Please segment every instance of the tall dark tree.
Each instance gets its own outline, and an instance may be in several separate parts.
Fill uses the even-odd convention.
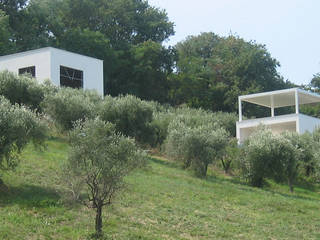
[[[145,42],[135,45],[127,52],[125,52],[126,58],[122,58],[122,69],[114,74],[109,83],[112,95],[117,95],[118,92],[123,94],[128,93],[139,97],[146,100],[156,100],[160,102],[167,102],[169,87],[168,80],[168,76],[173,70],[174,60],[175,54],[174,49],[164,47],[159,43],[150,40]]]
[[[52,38],[50,31],[48,27],[47,15],[43,8],[38,5],[29,3],[29,1],[25,0],[0,0],[0,9],[4,11],[9,18],[9,24],[11,31],[11,41],[15,44],[16,48],[12,52],[29,50],[36,48],[50,45]],[[2,56],[3,54],[1,51],[0,53]]]
[[[0,10],[0,56],[11,52],[14,50],[14,44],[12,41],[12,33],[9,24],[9,18],[4,12]]]
[[[174,103],[178,104],[185,103],[193,107],[201,107],[215,111],[235,111],[237,108],[237,97],[242,94],[286,88],[287,85],[277,71],[279,64],[268,52],[264,46],[253,42],[248,42],[236,36],[221,37],[213,33],[202,33],[201,35],[188,37],[185,41],[180,42],[176,46],[179,58],[177,64],[177,75],[172,78],[172,82],[173,88],[171,92],[171,96]]]

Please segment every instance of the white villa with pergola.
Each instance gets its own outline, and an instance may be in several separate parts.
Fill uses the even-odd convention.
[[[239,120],[236,124],[236,133],[239,144],[241,143],[250,136],[251,133],[255,130],[257,126],[261,124],[265,125],[271,129],[273,133],[277,134],[286,131],[292,131],[301,134],[307,131],[312,132],[318,127],[320,127],[320,119],[299,113],[299,105],[306,104],[316,103],[320,102],[320,95],[297,88],[292,88],[290,89],[280,90],[260,93],[247,95],[239,96]],[[271,117],[253,119],[243,120],[242,109],[242,102],[247,102],[270,108],[271,113]],[[274,109],[289,106],[295,106],[295,113],[283,115],[275,116]]]

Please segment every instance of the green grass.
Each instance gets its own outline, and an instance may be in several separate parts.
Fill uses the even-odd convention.
[[[146,170],[141,170],[127,178],[128,184],[128,190],[118,196],[113,207],[104,210],[104,232],[114,239],[271,239],[320,239],[320,189],[316,186],[303,186],[295,188],[295,193],[291,194],[287,186],[271,183],[264,189],[253,188],[246,185],[234,178],[211,172],[206,179],[194,178],[190,172],[182,170],[174,163],[160,157],[152,157],[150,161],[150,167]],[[71,205],[64,200],[64,189],[59,177],[59,168],[61,163],[67,156],[68,146],[66,142],[60,139],[53,139],[48,142],[48,149],[42,152],[30,146],[23,152],[22,160],[16,171],[11,173],[5,173],[3,179],[9,189],[0,191],[0,239],[86,239],[94,230],[94,211],[78,204]]]

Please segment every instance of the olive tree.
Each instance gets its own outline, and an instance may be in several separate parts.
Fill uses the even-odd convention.
[[[293,190],[293,185],[297,175],[298,162],[301,155],[301,149],[291,141],[293,133],[285,133],[281,135],[274,135],[270,129],[261,126],[257,131],[252,134],[244,144],[242,148],[241,164],[243,176],[245,177],[252,186],[262,187],[266,178],[270,178],[279,181],[287,180],[291,193]]]
[[[101,120],[97,118],[95,119],[87,120],[83,122],[77,121],[74,128],[70,133],[70,138],[71,150],[65,168],[68,183],[72,190],[76,195],[79,201],[96,210],[95,228],[97,237],[102,235],[102,210],[104,206],[111,204],[117,192],[123,188],[125,184],[124,177],[128,175],[134,169],[143,165],[145,158],[144,154],[136,146],[134,140],[115,132],[115,128],[113,124]]]
[[[7,98],[12,104],[26,105],[27,106],[34,110],[41,111],[40,105],[44,98],[46,94],[56,91],[58,89],[47,81],[43,84],[39,84],[36,79],[32,78],[31,75],[18,75],[14,73],[6,71],[2,71],[4,72],[0,72],[0,94]]]
[[[185,168],[191,167],[197,176],[201,177],[205,177],[207,173],[208,165],[219,159],[224,155],[226,147],[229,141],[229,136],[226,130],[222,128],[217,128],[213,125],[209,124],[205,125],[201,125],[193,128],[176,119],[169,125],[169,133],[166,142],[166,150],[167,154],[177,160],[182,161]]]
[[[100,101],[102,101],[102,98],[95,91],[78,89],[68,88],[61,88],[54,94],[50,94],[45,97],[43,102],[41,103],[41,107],[43,108],[45,113],[49,115],[57,124],[62,130],[68,130],[72,129],[74,123],[78,120],[83,120],[86,118],[95,118],[95,105]]]
[[[19,160],[19,154],[26,145],[30,141],[37,145],[43,145],[44,141],[46,137],[46,125],[38,118],[37,114],[30,110],[24,107],[20,107],[19,105],[12,105],[7,99],[0,95],[0,170],[10,170],[14,169],[17,165]],[[1,178],[0,181],[1,184]]]
[[[153,118],[153,108],[149,103],[131,95],[126,95],[113,98],[110,96],[106,96],[103,101],[100,105],[98,109],[98,113],[102,120],[111,122],[111,123],[115,124],[116,130],[127,136],[133,137],[139,142],[147,143],[150,139],[150,136],[153,134],[151,126],[151,122]]]

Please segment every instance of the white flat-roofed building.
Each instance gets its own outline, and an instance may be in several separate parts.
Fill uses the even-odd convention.
[[[309,116],[299,113],[299,105],[304,104],[308,104],[320,102],[320,95],[297,88],[293,88],[289,89],[281,90],[254,94],[239,96],[239,120],[236,124],[236,131],[238,142],[241,143],[247,139],[260,123],[268,127],[276,134],[286,131],[292,131],[301,134],[307,131],[311,133],[318,127],[320,127],[320,119]],[[242,102],[247,102],[270,108],[270,117],[243,120],[242,111]],[[295,113],[283,115],[275,116],[274,109],[289,106],[295,106]]]
[[[0,71],[8,70],[17,74],[29,73],[40,82],[48,79],[52,81],[52,83],[58,86],[65,86],[77,88],[90,89],[96,90],[103,96],[104,91],[103,86],[103,61],[98,59],[51,47],[47,47],[38,49],[4,56],[0,56]]]

